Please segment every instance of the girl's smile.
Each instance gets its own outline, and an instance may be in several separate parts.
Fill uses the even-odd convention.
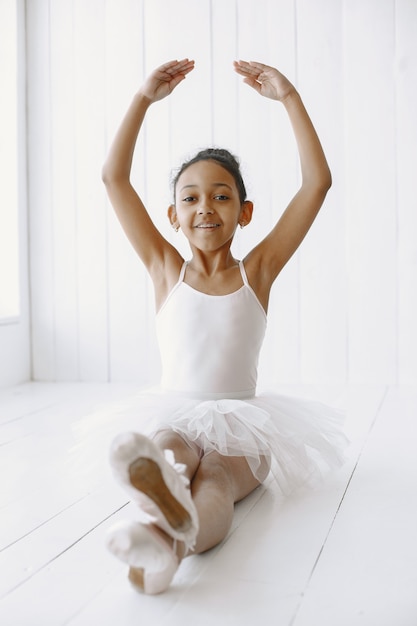
[[[195,228],[207,230],[212,230],[220,227],[220,224],[216,223],[207,222],[203,222],[193,227]]]

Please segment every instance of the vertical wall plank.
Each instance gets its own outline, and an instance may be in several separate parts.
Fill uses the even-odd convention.
[[[396,265],[395,149],[393,60],[394,56],[394,1],[351,0],[345,3],[345,26],[346,186],[348,234],[349,356],[350,377],[352,381],[371,382],[382,381],[395,382],[397,378],[396,363],[397,346]]]
[[[262,98],[239,78],[238,87],[239,138],[238,153],[241,158],[244,172],[246,172],[247,191],[258,208],[250,227],[250,235],[245,236],[249,246],[263,238],[269,229],[267,223],[271,213],[271,200],[269,187],[270,171],[267,165],[267,155],[265,150],[269,143],[270,131],[271,109],[274,103]],[[238,57],[246,61],[268,59],[269,55],[268,41],[265,30],[265,17],[268,13],[268,0],[261,0],[255,3],[237,3]],[[260,216],[257,220],[257,211]]]
[[[170,98],[161,101],[152,106],[148,112],[142,137],[142,142],[146,141],[144,156],[146,160],[146,178],[140,182],[143,190],[146,184],[147,207],[155,224],[162,234],[168,239],[171,235],[167,217],[167,209],[172,200],[169,185],[172,167],[177,164],[172,162],[171,135],[171,126],[174,122],[171,117],[170,104]],[[164,8],[166,4],[160,0],[144,0],[144,47],[146,59],[146,69],[140,80],[161,64],[180,57],[172,38],[165,35],[168,29]],[[185,84],[179,86],[172,97],[181,99],[181,93]],[[194,77],[189,77],[186,81],[192,81]],[[168,19],[172,19],[171,14]]]
[[[109,270],[109,332],[110,376],[112,381],[129,380],[136,380],[141,384],[148,380],[149,365],[147,361],[148,349],[148,291],[146,274],[136,254],[131,247],[110,207],[108,207]],[[106,2],[105,27],[105,124],[107,144],[111,142],[118,126],[144,76],[144,48],[143,41],[144,31],[142,2],[131,0],[110,0]],[[137,150],[137,155],[132,170],[132,181],[142,195],[145,177],[144,144],[140,139]]]
[[[398,379],[402,384],[415,384],[417,380],[417,331],[416,326],[417,310],[417,228],[415,190],[415,181],[417,157],[417,122],[416,118],[417,104],[417,3],[413,0],[397,0],[396,4],[397,90],[397,107],[396,116],[397,138],[397,175],[398,225],[398,281],[399,303],[398,328],[399,332],[399,364]]]
[[[317,218],[300,249],[301,336],[302,354],[301,379],[306,382],[317,382],[321,380],[336,381],[345,379],[347,373],[346,334],[346,292],[347,282],[344,245],[345,239],[344,204],[343,155],[344,131],[342,122],[343,116],[343,51],[340,43],[343,39],[343,1],[316,0],[313,4],[307,0],[297,0],[297,36],[298,86],[326,153],[333,176],[333,185]]]
[[[171,24],[175,23],[179,14],[183,17],[185,28],[179,41],[174,29],[168,28],[169,38],[173,50],[177,50],[175,57],[181,58],[186,57],[194,58],[196,64],[196,70],[185,81],[176,97],[170,100],[171,114],[171,158],[174,165],[203,148],[212,143],[212,71],[210,50],[211,43],[210,39],[211,25],[210,0],[201,0],[197,2],[189,2],[189,0],[176,0],[176,3],[169,3],[164,12],[163,21],[164,30]]]
[[[59,380],[78,380],[80,375],[79,366],[79,342],[77,252],[77,229],[75,193],[75,164],[81,157],[77,154],[74,143],[75,127],[75,104],[76,100],[74,68],[74,3],[52,3],[50,5],[50,69],[51,75],[50,94],[51,112],[50,121],[51,143],[51,168],[50,175],[51,197],[53,268],[55,373],[53,377]]]
[[[49,6],[48,0],[35,0],[26,4],[27,14],[27,36],[28,108],[28,175],[30,246],[30,265],[33,371],[36,379],[54,380],[56,375],[55,360],[55,319],[53,217],[50,174],[51,168],[51,107]]]
[[[228,148],[233,154],[238,152],[238,81],[233,69],[233,62],[237,56],[237,4],[235,0],[211,0],[211,48],[212,104],[211,108],[212,122],[212,142],[214,146]]]
[[[300,379],[301,355],[299,312],[300,303],[299,282],[299,256],[296,254],[282,271],[272,289],[269,308],[269,321],[266,340],[263,350],[263,367],[260,372],[267,386],[271,386]],[[267,231],[273,227],[297,190],[299,182],[298,156],[293,133],[288,117],[280,103],[271,102],[268,143],[264,147],[264,167],[269,169],[268,191],[270,198],[270,216],[268,221],[261,206],[261,219],[266,221]],[[268,56],[264,62],[279,69],[296,85],[297,77],[295,2],[291,0],[270,0],[266,7],[266,16],[264,28],[268,43]]]
[[[107,264],[106,219],[103,201],[104,197],[100,174],[104,149],[104,116],[103,103],[104,81],[104,10],[105,6],[101,0],[75,0],[74,5],[74,62],[76,99],[75,106],[75,132],[74,143],[77,156],[75,165],[76,187],[75,202],[76,200],[78,276],[78,300],[80,367],[80,379],[106,381],[108,377],[107,294]]]

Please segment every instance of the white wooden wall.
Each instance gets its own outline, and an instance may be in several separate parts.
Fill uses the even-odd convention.
[[[240,257],[269,230],[297,187],[299,174],[295,148],[285,114],[279,104],[262,99],[235,76],[231,62],[237,58],[259,60],[281,68],[297,85],[322,139],[335,181],[322,212],[304,244],[278,280],[270,308],[268,335],[261,370],[264,382],[365,382],[414,383],[417,379],[417,228],[415,183],[417,155],[417,0],[27,0],[30,254],[34,378],[54,380],[136,380],[143,385],[158,379],[159,363],[154,337],[152,292],[146,276],[108,206],[99,174],[107,147],[128,104],[145,74],[164,61],[187,56],[196,60],[196,69],[172,97],[152,107],[137,153],[134,179],[157,225],[187,253],[182,236],[172,233],[164,214],[170,201],[169,177],[171,169],[200,147],[218,144],[239,154],[257,214],[251,226],[238,234],[234,253]]]

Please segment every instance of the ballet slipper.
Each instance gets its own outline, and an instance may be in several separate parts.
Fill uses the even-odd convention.
[[[120,560],[130,566],[129,573],[129,579],[134,588],[147,594],[152,595],[161,593],[167,589],[170,584],[179,564],[178,557],[170,546],[151,526],[131,521],[125,521],[117,524],[108,531],[106,541],[109,551]]]
[[[198,515],[190,493],[189,481],[184,474],[185,465],[176,464],[172,451],[161,451],[154,442],[141,434],[128,432],[118,435],[111,445],[110,454],[110,461],[115,477],[139,508],[141,514],[140,518],[143,523],[153,523],[163,530],[174,539],[184,542],[186,551],[190,551],[194,548],[198,531]]]

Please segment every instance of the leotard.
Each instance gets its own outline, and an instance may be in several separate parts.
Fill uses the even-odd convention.
[[[161,386],[167,390],[201,398],[246,398],[254,396],[256,391],[258,360],[266,328],[266,314],[254,292],[249,285],[243,263],[239,262],[239,266],[243,283],[240,289],[230,294],[217,296],[199,292],[183,281],[187,264],[183,265],[178,282],[158,313],[156,323],[157,332],[162,362],[162,373]]]

